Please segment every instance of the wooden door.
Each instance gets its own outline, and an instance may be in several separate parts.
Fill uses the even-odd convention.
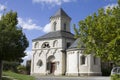
[[[50,73],[54,73],[55,69],[55,63],[51,63],[51,66]]]

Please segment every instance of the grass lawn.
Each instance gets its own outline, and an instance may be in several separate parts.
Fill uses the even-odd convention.
[[[3,71],[3,76],[9,76],[15,79],[20,80],[35,80],[35,78],[31,76],[27,75],[19,74],[9,71],[5,71],[4,73]],[[2,79],[5,80],[11,80],[9,79]]]
[[[14,80],[9,78],[3,77],[2,77],[2,80]]]

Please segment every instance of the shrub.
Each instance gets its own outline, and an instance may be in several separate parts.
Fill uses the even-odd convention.
[[[111,80],[120,80],[120,74],[113,74],[115,75],[111,75]]]
[[[14,72],[17,72],[17,66],[20,64],[17,62],[12,62],[4,61],[3,64],[3,70],[5,71],[9,71],[10,70]]]
[[[18,72],[22,74],[26,74],[26,67],[22,65],[19,65],[17,68]]]

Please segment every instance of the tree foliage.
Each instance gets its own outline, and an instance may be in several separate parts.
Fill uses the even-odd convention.
[[[25,52],[24,52],[25,50],[28,46],[28,41],[25,35],[22,31],[22,29],[17,27],[18,22],[17,17],[17,13],[12,11],[11,11],[3,15],[2,16],[0,22],[0,80],[1,80],[2,70],[2,61],[16,61],[21,62],[22,60],[21,58],[25,56]]]
[[[114,61],[112,62],[116,63],[120,61],[120,0],[118,0],[118,6],[111,9],[112,8],[107,8],[106,10],[102,8],[98,10],[98,12],[93,14],[89,16],[83,20],[79,22],[79,29],[75,29],[76,35],[77,38],[81,38],[80,40],[84,43],[86,48],[85,49],[85,53],[90,54],[90,53],[94,53],[95,55],[100,57],[101,58],[103,59],[101,60]]]
[[[17,13],[12,11],[8,12],[7,14],[3,15],[0,21],[0,60],[6,60],[8,61],[17,60],[17,61],[22,59],[20,58],[25,56],[25,52],[24,52],[27,47],[28,47],[28,43],[27,39],[25,35],[22,31],[23,30],[17,27],[18,22],[17,17]]]

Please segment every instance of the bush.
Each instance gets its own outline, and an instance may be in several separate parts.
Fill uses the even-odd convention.
[[[17,62],[12,62],[4,61],[3,64],[3,70],[5,71],[9,71],[10,70],[14,72],[17,72],[17,66],[20,64]]]
[[[19,65],[17,68],[18,72],[22,74],[26,74],[26,67],[22,65]]]
[[[113,74],[115,75],[111,75],[111,80],[120,80],[120,75],[118,74]]]

